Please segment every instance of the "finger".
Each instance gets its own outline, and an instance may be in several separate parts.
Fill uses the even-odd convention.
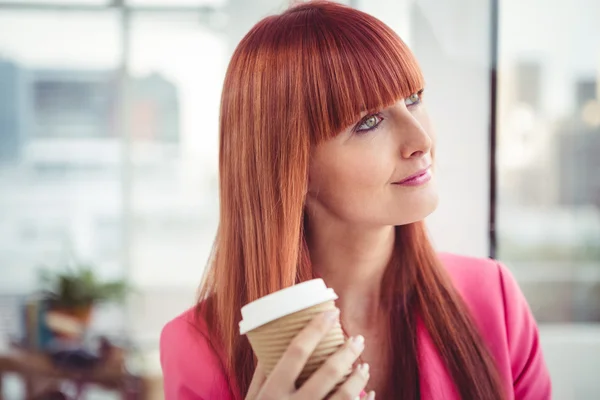
[[[334,310],[326,312],[316,317],[294,338],[273,370],[268,378],[268,382],[276,382],[287,385],[293,388],[296,380],[310,356],[323,338],[331,329],[338,320],[339,316],[339,308]]]
[[[301,392],[311,398],[322,398],[335,388],[335,387],[351,368],[364,349],[364,338],[360,335],[348,340],[345,345],[328,359],[309,379],[302,387]],[[359,389],[354,396],[360,393]]]
[[[267,378],[265,372],[260,363],[259,362],[256,368],[246,396],[246,400],[252,400],[256,399],[261,389]]]
[[[376,396],[374,391],[370,391],[370,392],[362,397],[363,400],[375,400],[375,398]]]
[[[330,400],[339,400],[360,398],[360,394],[364,389],[370,376],[369,371],[369,364],[360,364],[349,377],[335,392],[330,398]],[[375,394],[372,391],[362,399],[374,400]]]

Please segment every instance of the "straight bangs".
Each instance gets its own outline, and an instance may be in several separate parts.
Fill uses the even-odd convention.
[[[296,33],[302,37],[300,47],[304,89],[302,99],[307,115],[313,145],[336,136],[342,130],[359,121],[364,114],[379,111],[423,89],[424,85],[423,75],[412,52],[394,31],[377,19],[367,14],[348,7],[321,1],[310,1],[290,9],[279,17],[287,21],[281,21],[281,26],[288,26],[301,31]]]

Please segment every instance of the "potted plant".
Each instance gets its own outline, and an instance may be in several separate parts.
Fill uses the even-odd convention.
[[[49,311],[62,314],[75,319],[84,326],[88,326],[93,308],[97,304],[109,302],[122,302],[130,289],[124,280],[103,281],[96,274],[92,265],[74,262],[59,270],[41,269],[40,275],[43,297],[46,302]]]

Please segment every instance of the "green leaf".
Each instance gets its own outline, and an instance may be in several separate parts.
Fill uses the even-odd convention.
[[[39,279],[42,291],[51,304],[58,307],[73,308],[92,305],[103,302],[123,302],[131,289],[124,280],[117,280],[102,282],[97,276],[94,271],[95,269],[93,265],[75,262],[71,262],[58,271],[54,271],[44,268],[39,271]]]

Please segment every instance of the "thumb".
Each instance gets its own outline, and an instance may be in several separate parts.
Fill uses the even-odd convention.
[[[260,363],[258,363],[256,368],[246,396],[246,400],[254,400],[258,395],[267,378],[265,372]]]

